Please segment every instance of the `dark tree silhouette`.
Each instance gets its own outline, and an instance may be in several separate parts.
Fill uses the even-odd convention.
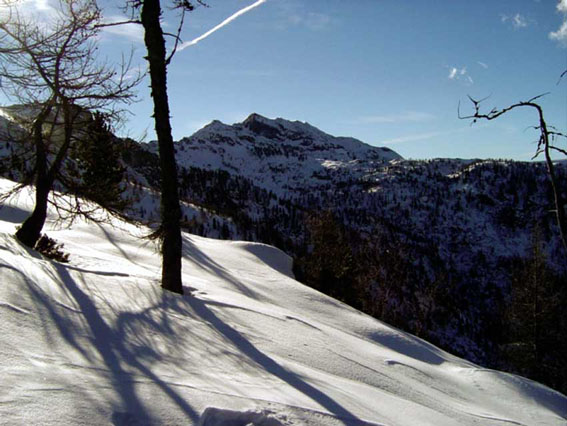
[[[161,9],[159,0],[144,0],[141,9],[141,20],[145,31],[144,40],[147,48],[151,86],[151,92],[154,103],[154,111],[155,129],[158,140],[161,174],[161,219],[160,236],[162,240],[162,288],[178,293],[183,293],[181,271],[181,264],[182,242],[180,224],[181,217],[178,192],[177,171],[169,113],[169,106],[167,92],[167,71],[165,42],[160,22]]]
[[[154,110],[153,114],[159,150],[161,177],[161,225],[156,235],[161,239],[162,247],[162,287],[167,290],[178,293],[183,294],[181,268],[182,246],[181,228],[180,224],[181,214],[179,199],[176,160],[170,121],[170,114],[167,90],[167,67],[175,53],[185,12],[194,9],[194,3],[187,0],[177,0],[173,2],[173,6],[181,11],[181,17],[175,41],[175,46],[169,56],[167,54],[164,35],[161,25],[160,18],[162,13],[160,0],[135,0],[128,3],[132,10],[140,10],[140,20],[128,21],[141,24],[144,29],[144,37],[147,53],[146,58],[149,64],[151,94],[154,104]],[[200,4],[204,4],[200,0],[196,1]]]
[[[91,122],[86,125],[86,135],[76,145],[71,156],[76,159],[79,168],[76,172],[77,177],[76,182],[65,182],[66,186],[71,187],[73,192],[79,196],[90,200],[112,212],[121,212],[127,207],[128,203],[122,195],[125,189],[123,185],[126,170],[120,160],[122,154],[124,150],[123,145],[119,143],[118,138],[113,135],[111,127],[104,114],[96,111]]]
[[[16,233],[17,239],[32,248],[39,238],[46,219],[50,192],[73,143],[80,139],[81,127],[92,111],[106,108],[110,113],[117,101],[128,102],[133,95],[132,90],[139,79],[126,80],[128,66],[124,65],[119,73],[115,68],[98,60],[96,41],[101,15],[95,0],[60,0],[57,6],[58,12],[50,22],[39,22],[20,13],[18,3],[8,0],[2,0],[3,13],[0,19],[0,76],[3,82],[2,89],[9,97],[27,105],[20,116],[23,137],[33,141],[35,163],[33,174],[23,181],[24,186],[35,181],[36,197],[34,210]]]
[[[539,232],[535,232],[532,238],[532,252],[530,257],[518,261],[513,270],[511,278],[511,296],[505,313],[503,354],[512,372],[523,375],[552,387],[562,392],[567,392],[567,371],[563,365],[567,355],[567,344],[565,337],[567,330],[567,320],[564,314],[564,308],[567,301],[567,288],[564,284],[565,277],[558,275],[548,267]]]

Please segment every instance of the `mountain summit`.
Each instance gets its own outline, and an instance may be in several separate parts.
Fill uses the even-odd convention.
[[[259,186],[278,192],[285,188],[303,189],[311,182],[316,183],[342,174],[350,179],[355,175],[363,174],[393,160],[403,159],[400,155],[386,147],[375,147],[353,138],[332,136],[307,123],[287,120],[281,118],[270,119],[254,113],[241,123],[228,125],[215,120],[191,136],[180,141],[177,146],[177,161],[182,166],[190,166],[213,170],[224,170],[232,174],[238,174],[254,180]]]
[[[252,113],[249,117],[240,124],[243,127],[248,129],[254,133],[269,138],[284,139],[286,136],[292,139],[312,138],[316,136],[322,138],[331,136],[305,122],[284,120],[283,118],[271,119],[267,118],[256,113]],[[236,126],[240,125],[237,123]]]

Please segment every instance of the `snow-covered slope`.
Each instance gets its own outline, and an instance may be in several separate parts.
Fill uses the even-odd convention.
[[[218,121],[214,121],[191,136],[178,141],[176,158],[181,167],[197,167],[209,170],[224,170],[253,180],[260,186],[278,193],[291,190],[304,191],[306,186],[319,184],[321,179],[326,179],[329,172],[340,174],[343,170],[347,179],[362,175],[389,161],[402,158],[389,148],[374,147],[352,138],[331,136],[306,123],[281,119],[269,119],[257,114],[251,114],[244,122],[228,125]],[[152,142],[148,148],[156,152],[156,143]]]
[[[15,114],[15,107],[0,107],[0,157],[5,155],[3,151],[6,149],[5,145],[5,141],[14,140],[19,138],[22,133],[22,129],[13,118]]]
[[[296,282],[292,277],[290,258],[277,249],[262,244],[218,241],[185,234],[183,270],[186,296],[163,293],[159,287],[160,260],[153,245],[140,237],[149,230],[117,221],[111,225],[77,222],[69,228],[51,228],[49,235],[64,243],[72,258],[69,264],[54,263],[21,246],[11,235],[31,207],[31,194],[23,194],[0,209],[0,424],[76,425],[81,424],[160,424],[353,425],[362,424],[407,425],[561,425],[567,422],[567,398],[541,385],[516,376],[479,368],[412,336],[392,328]],[[12,184],[1,179],[1,191]]]

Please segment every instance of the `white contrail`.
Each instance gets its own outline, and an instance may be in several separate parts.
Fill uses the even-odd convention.
[[[266,2],[268,0],[259,0],[254,3],[240,10],[235,13],[213,28],[206,32],[200,36],[190,41],[184,43],[179,46],[177,50],[182,50],[188,47],[196,44],[201,41],[239,17],[244,14]]]

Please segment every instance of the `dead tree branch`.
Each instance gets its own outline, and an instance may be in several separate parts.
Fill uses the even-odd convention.
[[[469,115],[462,116],[460,112],[460,104],[459,106],[458,115],[460,119],[467,119],[472,120],[472,125],[478,120],[494,120],[507,113],[515,109],[522,108],[530,108],[536,111],[538,115],[538,125],[533,127],[540,132],[534,159],[543,153],[553,194],[555,207],[555,213],[562,243],[567,253],[567,224],[565,212],[565,202],[559,185],[554,163],[551,157],[551,151],[555,151],[567,155],[567,150],[552,145],[552,140],[556,138],[566,138],[567,135],[551,130],[544,118],[543,108],[535,101],[548,94],[544,93],[536,96],[526,101],[519,102],[502,109],[494,108],[487,113],[481,112],[481,103],[486,99],[480,100],[476,100],[469,95],[469,99],[473,105],[474,113]]]

